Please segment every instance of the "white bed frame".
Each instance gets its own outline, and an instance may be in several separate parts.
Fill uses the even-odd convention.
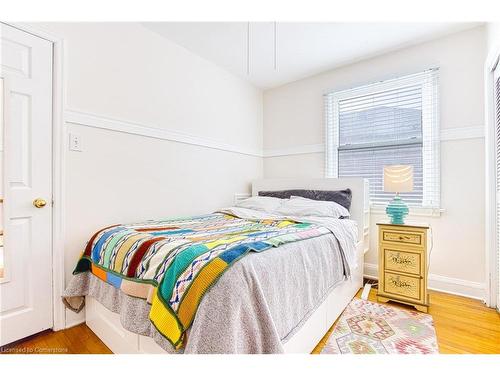
[[[266,179],[254,181],[252,185],[252,195],[257,195],[259,191],[268,190],[303,189],[326,190],[339,190],[351,188],[353,196],[351,210],[351,218],[358,223],[359,236],[356,248],[358,260],[358,267],[352,271],[352,277],[340,284],[329,293],[328,297],[284,345],[285,353],[308,353],[312,351],[361,287],[363,282],[363,257],[368,249],[369,241],[368,235],[369,231],[368,186],[366,180],[359,178],[342,178],[340,179]],[[124,329],[121,324],[119,315],[111,312],[93,298],[86,297],[86,325],[116,354],[131,353],[165,354],[164,350],[156,344],[152,338],[135,334]]]

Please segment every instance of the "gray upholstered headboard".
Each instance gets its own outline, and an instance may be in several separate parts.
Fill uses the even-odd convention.
[[[351,219],[357,221],[358,225],[359,235],[358,240],[365,242],[365,248],[368,247],[369,219],[368,182],[368,180],[361,178],[339,178],[317,179],[297,178],[299,179],[264,179],[252,181],[252,195],[258,195],[259,191],[287,190],[292,189],[327,190],[341,190],[349,188],[352,192],[352,201],[350,211],[351,215]]]

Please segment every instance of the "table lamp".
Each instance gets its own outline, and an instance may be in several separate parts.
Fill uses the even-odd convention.
[[[404,224],[404,218],[409,212],[407,204],[403,201],[399,195],[399,193],[413,191],[413,166],[407,165],[391,165],[387,166],[384,166],[384,175],[383,179],[384,187],[384,192],[395,192],[396,194],[393,200],[389,204],[386,209],[386,213],[391,219],[391,224]]]

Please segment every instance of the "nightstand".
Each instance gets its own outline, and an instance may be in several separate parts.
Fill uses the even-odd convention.
[[[397,225],[382,223],[377,223],[378,228],[379,244],[378,252],[379,256],[379,277],[377,298],[379,302],[386,302],[390,300],[414,306],[418,311],[428,312],[429,299],[427,288],[427,253],[428,225],[420,224]]]

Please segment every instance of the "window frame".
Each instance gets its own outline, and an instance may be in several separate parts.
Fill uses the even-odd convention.
[[[329,92],[324,95],[325,115],[324,114],[325,127],[325,178],[338,178],[339,167],[338,163],[339,139],[339,101],[359,96],[370,95],[414,85],[422,85],[422,154],[423,176],[423,197],[421,206],[411,206],[412,214],[428,216],[439,216],[442,211],[441,207],[440,170],[440,138],[439,115],[439,68],[434,68],[421,72],[359,86],[349,89],[338,91]],[[384,212],[386,204],[370,204],[372,211]]]

